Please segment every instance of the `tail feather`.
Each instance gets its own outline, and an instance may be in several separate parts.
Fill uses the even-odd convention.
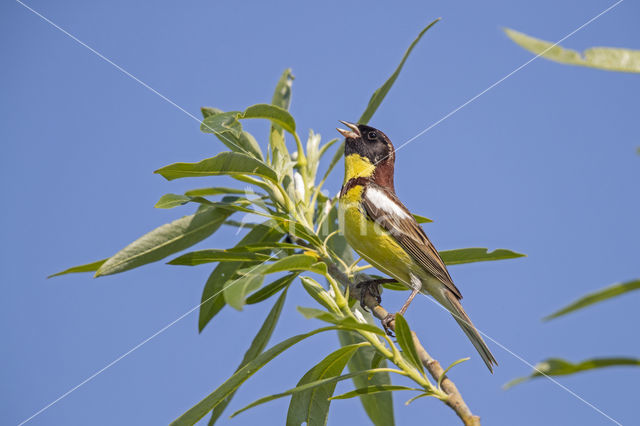
[[[453,293],[446,289],[443,289],[446,303],[444,305],[451,313],[454,318],[468,337],[482,358],[491,373],[493,373],[493,365],[497,365],[497,362],[493,355],[477,330],[472,323],[469,317],[464,310],[459,300]]]

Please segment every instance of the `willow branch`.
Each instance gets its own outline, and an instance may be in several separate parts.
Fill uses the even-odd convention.
[[[480,417],[473,414],[465,402],[455,384],[445,375],[441,382],[441,389],[449,396],[444,401],[458,416],[466,426],[480,426]],[[415,332],[411,331],[414,343],[420,359],[424,366],[436,382],[443,376],[444,371],[439,362],[431,357],[419,340]],[[361,289],[356,287],[356,283],[352,282],[335,264],[329,263],[329,273],[346,288],[349,288],[349,296],[359,301],[361,294]],[[374,316],[380,320],[384,319],[389,314],[377,301],[374,297],[365,292],[364,305],[372,312]],[[393,320],[389,325],[390,330],[395,331],[395,323]]]

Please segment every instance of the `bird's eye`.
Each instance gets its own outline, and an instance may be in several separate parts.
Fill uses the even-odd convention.
[[[377,133],[373,131],[369,132],[367,136],[369,140],[375,140],[377,137]]]

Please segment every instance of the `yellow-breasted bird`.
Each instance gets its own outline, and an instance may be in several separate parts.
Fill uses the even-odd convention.
[[[471,341],[491,372],[497,362],[461,305],[462,295],[453,282],[441,257],[413,216],[396,195],[394,185],[395,150],[389,138],[382,132],[369,126],[341,121],[349,130],[337,129],[345,138],[345,179],[340,194],[340,219],[342,231],[351,247],[370,264],[412,290],[411,294],[400,310],[403,315],[418,291],[429,294],[449,311]],[[394,315],[390,314],[381,323],[388,332],[389,323],[394,320]],[[377,282],[372,282],[376,288],[370,290],[377,296]]]

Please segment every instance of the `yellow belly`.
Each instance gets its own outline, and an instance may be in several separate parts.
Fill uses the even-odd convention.
[[[410,274],[417,266],[413,260],[402,248],[382,227],[368,219],[366,215],[360,208],[359,202],[364,187],[356,186],[351,189],[340,199],[339,208],[339,217],[341,230],[350,246],[361,256],[379,270],[410,286]]]

